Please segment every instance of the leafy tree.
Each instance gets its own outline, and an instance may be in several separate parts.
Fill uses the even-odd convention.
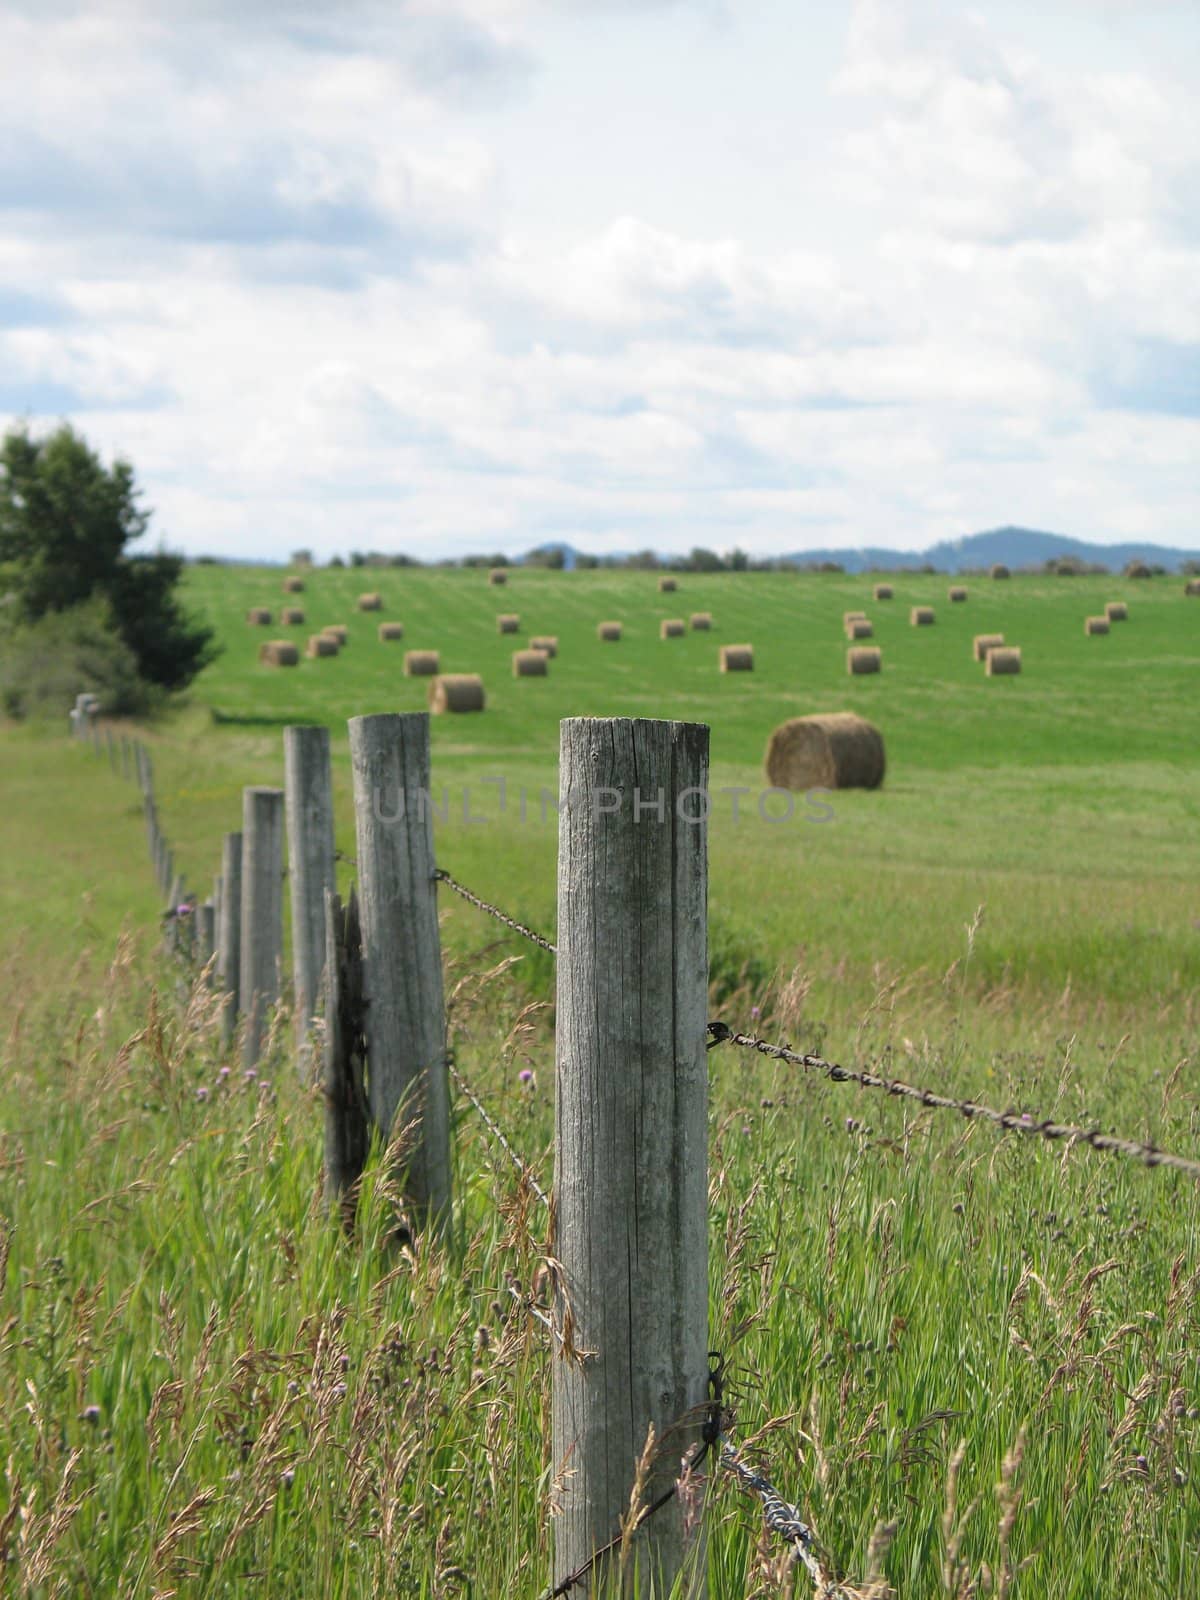
[[[146,533],[151,516],[138,504],[139,494],[131,464],[119,458],[109,469],[69,425],[64,424],[45,439],[33,439],[24,425],[8,430],[0,444],[0,571],[13,592],[16,622],[31,625],[55,613],[68,612],[95,597],[111,627],[131,653],[142,680],[169,690],[184,687],[215,655],[211,630],[187,616],[175,591],[183,570],[183,559],[162,552],[148,556],[128,555],[125,547]],[[94,613],[87,625],[90,636],[96,626]]]

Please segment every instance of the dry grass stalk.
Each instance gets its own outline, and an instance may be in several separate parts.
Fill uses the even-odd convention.
[[[975,636],[973,643],[973,652],[975,661],[980,662],[984,661],[989,650],[998,646],[1003,646],[1005,642],[1004,635],[1000,633],[988,633]]]
[[[880,787],[886,771],[885,744],[878,728],[853,712],[842,712],[793,718],[777,727],[770,735],[765,756],[765,772],[769,786],[793,790],[857,788],[874,789]]]
[[[548,671],[548,657],[544,652],[530,649],[514,651],[512,655],[512,671],[514,677],[546,676]]]
[[[369,592],[360,594],[357,603],[359,611],[377,611],[382,609],[382,595],[378,592]]]
[[[1109,619],[1105,616],[1092,616],[1085,619],[1085,636],[1097,636],[1109,634],[1110,629]]]
[[[752,671],[754,667],[753,646],[748,644],[721,646],[719,653],[719,669],[722,673],[738,671]]]
[[[996,646],[989,649],[986,656],[985,674],[989,676],[1008,675],[1018,675],[1022,669],[1021,651],[1019,647]]]
[[[868,646],[853,646],[847,652],[847,674],[854,676],[881,673],[882,653],[880,647]]]
[[[268,608],[254,607],[248,610],[246,620],[250,625],[261,626],[270,626],[272,619],[272,614]]]
[[[292,641],[281,640],[268,641],[259,647],[259,662],[275,666],[296,666],[299,661],[299,649]]]
[[[600,640],[606,642],[618,642],[622,636],[622,624],[617,621],[603,621],[598,626],[597,633]]]
[[[520,619],[518,614],[498,614],[496,619],[498,632],[502,634],[514,634],[518,632],[520,627]]]
[[[915,626],[926,626],[933,625],[935,620],[935,613],[932,606],[913,606],[910,611],[910,625]]]
[[[339,644],[337,638],[324,633],[311,635],[307,642],[305,653],[308,658],[317,658],[336,657],[339,652]]]
[[[471,674],[455,674],[437,676],[429,689],[429,708],[434,714],[482,711],[485,707],[485,693],[481,677]]]
[[[405,653],[403,670],[406,676],[436,676],[440,669],[440,659],[439,652],[430,650],[410,650]]]
[[[404,628],[401,622],[386,622],[378,625],[378,639],[382,642],[391,642],[401,640],[404,636]]]
[[[281,610],[280,617],[281,625],[302,625],[305,620],[305,614],[302,609],[295,607],[286,607]]]
[[[683,637],[686,631],[685,625],[682,619],[663,619],[660,623],[660,639]]]

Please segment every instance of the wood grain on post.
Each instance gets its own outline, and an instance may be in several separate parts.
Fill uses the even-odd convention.
[[[217,976],[218,988],[226,997],[222,1018],[222,1031],[225,1044],[229,1044],[235,1033],[240,1006],[241,920],[243,836],[240,831],[224,834],[222,853],[221,900],[217,928],[218,946]]]
[[[207,967],[214,953],[215,939],[215,906],[210,900],[198,905],[196,912],[196,953],[198,962],[201,968]]]
[[[658,1446],[643,1494],[646,1505],[673,1482],[700,1436],[697,1415],[678,1420],[706,1399],[707,1361],[707,726],[663,721],[579,718],[561,723],[557,963],[555,1254],[562,1266],[557,1323],[578,1350],[595,1352],[581,1360],[562,1350],[553,1368],[553,1471],[561,1476],[554,1559],[555,1582],[576,1570],[619,1531],[651,1424]],[[665,1595],[688,1560],[683,1594],[705,1595],[703,1550],[685,1551],[680,1506],[671,1500],[639,1532],[626,1580]],[[615,1558],[599,1561],[598,1581],[615,1576]]]
[[[261,1053],[268,1013],[278,999],[282,953],[282,916],[284,791],[278,787],[250,786],[243,789],[243,858],[242,863],[240,997],[245,1019],[243,1043],[243,1066],[248,1069],[256,1066]]]
[[[289,726],[284,729],[285,784],[291,908],[294,1005],[298,1065],[303,1079],[311,1077],[311,1028],[321,994],[321,977],[326,957],[326,891],[335,887],[333,798],[329,730],[320,726]]]
[[[414,1124],[404,1193],[413,1206],[435,1218],[448,1216],[450,1199],[449,1102],[441,957],[435,888],[430,786],[429,716],[426,712],[355,717],[348,723],[355,807],[370,1112],[385,1141]]]
[[[370,1126],[364,1086],[361,935],[357,899],[353,888],[344,911],[337,893],[328,888],[324,895],[326,936],[324,973],[325,1023],[322,1087],[325,1101],[324,1165],[324,1196],[327,1209],[337,1208],[346,1233],[353,1233],[358,1184],[368,1155]]]

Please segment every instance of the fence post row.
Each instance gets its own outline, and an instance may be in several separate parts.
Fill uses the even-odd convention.
[[[269,1009],[279,999],[279,978],[282,956],[283,790],[274,787],[248,786],[243,791],[243,844],[241,904],[240,1000],[245,1019],[243,1065],[253,1069],[260,1057]]]
[[[708,727],[694,724],[626,719],[566,719],[561,725],[558,890],[555,1172],[556,1236],[550,1248],[563,1267],[557,1318],[561,1331],[569,1308],[575,1349],[594,1353],[581,1360],[564,1348],[553,1367],[553,1470],[560,1479],[560,1511],[555,1521],[554,1582],[579,1569],[618,1532],[652,1422],[658,1447],[644,1492],[647,1504],[677,1478],[682,1457],[699,1441],[701,1414],[680,1428],[671,1425],[705,1400],[707,1377],[707,1194],[706,939]],[[681,1508],[672,1500],[638,1532],[630,1581],[666,1594],[685,1564]],[[695,1600],[705,1594],[703,1549],[689,1553],[684,1592]],[[588,1579],[604,1581],[607,1556]]]
[[[430,741],[428,713],[361,715],[348,723],[355,812],[363,966],[368,1101],[372,1120],[386,1140],[414,1123],[412,1147],[406,1170],[406,1199],[433,1219],[448,1217],[450,1198],[449,1104],[441,956],[434,876],[435,867],[430,809],[417,798],[430,793]]]
[[[326,891],[335,887],[333,799],[329,730],[322,726],[289,726],[284,729],[285,802],[289,860],[297,1066],[303,1080],[310,1078],[312,1066],[311,1026],[320,1002],[322,973],[326,959]]]
[[[220,908],[217,927],[217,987],[225,996],[222,1018],[222,1032],[224,1041],[227,1046],[235,1034],[240,1005],[242,865],[243,849],[242,832],[227,832],[223,839]]]

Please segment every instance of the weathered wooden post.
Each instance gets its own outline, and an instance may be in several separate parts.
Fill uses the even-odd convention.
[[[228,1045],[234,1036],[240,1005],[241,923],[243,837],[240,831],[224,834],[222,853],[221,904],[218,925],[218,955],[217,970],[218,988],[226,997],[222,1018],[223,1041]]]
[[[117,770],[117,756],[116,747],[111,728],[106,723],[104,731],[105,746],[110,768],[115,774]]]
[[[128,736],[123,733],[120,739],[121,771],[122,776],[125,781],[131,781],[131,748]]]
[[[291,906],[294,1001],[298,1069],[305,1080],[311,1075],[311,1027],[321,996],[321,976],[326,960],[326,891],[335,887],[333,798],[329,729],[319,726],[289,726],[284,729],[285,786]]]
[[[682,1459],[700,1441],[700,1416],[679,1419],[707,1398],[707,1301],[707,726],[664,721],[577,718],[561,723],[557,963],[555,1254],[562,1266],[559,1327],[569,1306],[575,1349],[592,1352],[581,1360],[560,1350],[553,1369],[553,1469],[561,1474],[560,1513],[555,1521],[554,1577],[560,1582],[618,1534],[651,1424],[655,1442],[642,1502],[647,1505],[679,1475]],[[665,1596],[686,1561],[680,1506],[672,1499],[637,1534],[626,1580]],[[704,1596],[703,1552],[695,1549],[683,1593]],[[616,1556],[602,1558],[581,1591],[616,1577]]]
[[[198,963],[201,968],[207,967],[214,953],[215,935],[215,907],[211,899],[196,907],[196,954]]]
[[[246,1018],[242,1062],[247,1069],[255,1066],[260,1056],[268,1011],[278,999],[282,945],[282,911],[284,790],[265,786],[250,786],[243,790],[243,859],[242,863],[240,1000]]]
[[[161,892],[165,898],[169,896],[171,884],[174,873],[174,857],[173,850],[168,844],[164,836],[160,834],[158,879]]]
[[[325,1018],[322,1083],[325,1104],[324,1167],[323,1179],[326,1207],[337,1208],[345,1231],[353,1231],[358,1186],[369,1148],[370,1120],[365,1096],[361,1042],[363,1021],[361,932],[356,894],[352,888],[345,910],[333,889],[325,890],[326,955],[324,968]]]
[[[441,958],[435,888],[430,786],[429,714],[423,713],[359,716],[348,721],[355,805],[370,1112],[385,1140],[410,1124],[416,1125],[406,1176],[406,1196],[413,1206],[436,1219],[448,1216],[450,1199],[449,1100]]]

